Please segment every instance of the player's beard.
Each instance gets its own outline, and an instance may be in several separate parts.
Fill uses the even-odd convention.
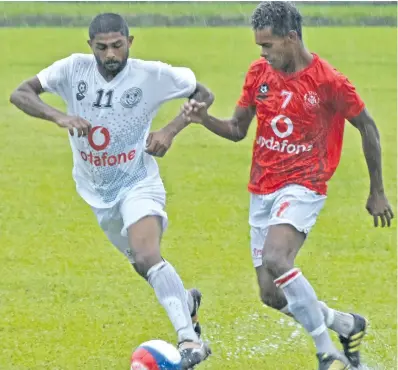
[[[102,62],[99,57],[95,56],[97,62],[102,68],[104,72],[109,75],[115,76],[120,72],[122,71],[125,66],[126,66],[129,54],[128,51],[125,57],[122,61],[113,60],[111,61]]]

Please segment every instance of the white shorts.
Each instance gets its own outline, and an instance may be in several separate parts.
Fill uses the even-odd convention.
[[[295,184],[286,186],[271,194],[262,195],[250,194],[250,201],[249,223],[251,227],[250,233],[251,237],[251,250],[254,267],[258,267],[262,265],[262,253],[269,226],[280,224],[290,224],[299,231],[308,234],[315,223],[318,215],[325,203],[326,197],[306,188]]]
[[[153,188],[147,187],[148,188],[133,189],[125,195],[123,199],[112,207],[106,209],[96,208],[92,207],[100,226],[112,244],[122,253],[127,257],[130,263],[134,263],[128,241],[127,232],[128,227],[137,222],[144,217],[153,215],[162,217],[162,233],[166,230],[168,223],[167,213],[164,211],[166,196],[164,188],[158,186]]]

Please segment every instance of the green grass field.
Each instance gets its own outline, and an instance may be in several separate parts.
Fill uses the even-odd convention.
[[[50,123],[29,118],[8,103],[9,93],[24,79],[34,74],[55,60],[74,52],[88,52],[84,29],[0,29],[3,51],[1,60],[0,121],[1,170],[0,184],[1,266],[0,293],[0,370],[127,370],[131,350],[141,342],[153,338],[175,341],[173,330],[149,286],[133,272],[125,259],[108,242],[97,225],[89,207],[76,195],[71,175],[71,155],[66,133]],[[170,225],[163,242],[164,256],[174,264],[187,286],[197,286],[204,292],[204,301],[201,315],[206,339],[212,343],[214,354],[200,369],[307,370],[316,368],[313,345],[307,335],[293,321],[260,305],[249,248],[248,207],[249,196],[246,189],[255,124],[253,123],[249,137],[239,144],[224,141],[199,127],[191,127],[182,132],[166,157],[159,161],[168,192],[168,209]],[[321,298],[335,308],[364,313],[372,324],[364,348],[364,360],[371,370],[391,370],[396,368],[396,221],[391,229],[374,229],[372,219],[364,209],[369,187],[359,134],[347,124],[342,162],[330,185],[327,204],[297,262]],[[312,28],[304,30],[307,45],[348,75],[357,86],[381,130],[385,187],[396,212],[397,125],[396,56],[396,29]],[[215,92],[216,98],[212,114],[230,116],[238,97],[246,69],[259,52],[252,39],[251,31],[242,29],[141,29],[135,31],[136,38],[132,53],[138,58],[153,59],[191,67],[199,79]],[[162,127],[177,111],[182,102],[176,101],[165,106],[156,118],[155,127]],[[47,96],[46,101],[62,106],[59,99]]]
[[[257,3],[241,2],[200,2],[196,1],[168,3],[156,2],[85,2],[81,1],[69,2],[0,2],[0,15],[11,17],[18,15],[52,14],[73,16],[78,15],[94,15],[99,12],[119,12],[123,14],[153,14],[172,15],[177,16],[191,14],[206,16],[218,15],[229,16],[245,15],[250,16]],[[308,5],[303,2],[297,2],[303,15],[308,16],[344,17],[349,18],[376,16],[381,17],[386,16],[393,17],[397,17],[397,9],[396,4],[385,6],[373,6],[357,4],[348,6],[342,5]]]

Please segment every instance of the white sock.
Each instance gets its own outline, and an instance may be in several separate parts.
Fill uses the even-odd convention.
[[[153,287],[156,295],[160,303],[165,309],[177,333],[179,342],[190,340],[197,342],[198,338],[192,326],[192,322],[187,300],[187,293],[179,276],[173,267],[167,261],[163,261],[150,268],[147,274],[149,284]]]
[[[336,332],[347,339],[354,327],[354,318],[351,314],[338,311],[330,308],[323,302],[319,300],[319,304],[323,313],[325,321],[327,327]]]
[[[285,294],[288,304],[289,311],[293,314],[295,318],[306,330],[313,338],[318,352],[336,353],[337,351],[330,337],[325,324],[323,315],[315,292],[310,284],[299,269],[295,268],[290,270],[274,281],[277,287],[281,288]]]
[[[287,303],[287,305],[280,309],[279,311],[282,313],[286,315],[294,318],[294,317],[290,311],[289,309],[289,305]]]
[[[348,338],[350,334],[354,327],[354,318],[351,314],[338,311],[328,307],[324,302],[318,301],[319,305],[320,305],[326,326],[340,335],[346,338]],[[288,305],[287,305],[278,311],[285,314],[289,316],[293,316],[289,310]]]

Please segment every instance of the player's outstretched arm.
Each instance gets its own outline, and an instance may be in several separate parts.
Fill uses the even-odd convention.
[[[370,214],[374,217],[374,226],[377,227],[380,219],[382,227],[391,225],[391,220],[394,216],[390,205],[384,191],[382,172],[382,164],[380,138],[379,132],[373,119],[365,108],[359,115],[349,120],[351,124],[358,129],[362,137],[362,144],[370,178],[370,194],[367,203],[366,208]]]
[[[150,133],[147,140],[146,149],[146,153],[159,157],[163,157],[171,146],[173,139],[177,136],[179,132],[189,125],[189,122],[184,117],[182,112],[177,116],[168,124],[160,130]],[[190,97],[190,99],[194,99],[201,102],[207,106],[205,107],[210,107],[214,101],[214,96],[212,92],[202,84],[198,83],[197,82],[195,91]]]
[[[198,82],[197,82],[195,91],[187,100],[194,100],[198,102],[203,103],[208,108],[213,104],[214,100],[214,96],[212,92],[206,87]],[[185,120],[182,112],[180,112],[179,115],[174,118],[169,124],[164,127],[165,130],[171,133],[174,138],[177,134],[190,123]]]
[[[69,129],[73,136],[73,128],[76,128],[79,136],[83,135],[87,135],[90,128],[90,123],[79,117],[71,117],[45,103],[40,99],[39,95],[43,93],[44,91],[38,77],[32,77],[32,78],[22,83],[10,96],[10,102],[25,113],[31,116],[56,123],[60,127]]]
[[[209,115],[205,104],[193,100],[187,101],[182,108],[182,113],[186,121],[190,123],[193,122],[201,124],[209,130],[217,135],[232,141],[237,142],[243,140],[246,136],[250,125],[256,113],[255,106],[250,106],[246,107],[236,106],[234,113],[232,118],[223,120]]]

